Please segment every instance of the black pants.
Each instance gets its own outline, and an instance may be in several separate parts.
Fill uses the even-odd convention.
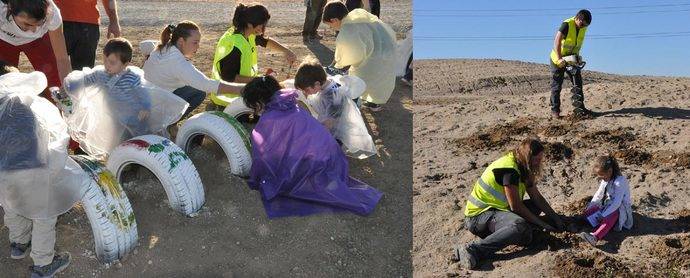
[[[323,10],[327,0],[311,0],[310,6],[307,6],[304,25],[303,26],[302,36],[312,36],[317,34],[317,30],[322,19]]]
[[[490,258],[498,251],[509,245],[519,245],[526,246],[532,241],[532,225],[520,216],[512,212],[491,209],[473,217],[469,217],[465,219],[465,228],[473,234],[483,239],[473,243],[468,246],[469,252],[477,259]],[[530,200],[525,200],[524,204],[531,212],[538,216],[542,211]]]
[[[552,74],[550,103],[552,112],[561,112],[560,105],[561,107],[560,96],[562,85],[566,71],[566,67],[560,68],[550,62],[550,70]],[[583,87],[583,83],[580,70],[577,70],[575,73],[568,73],[570,78],[574,78],[574,85],[571,91],[571,100],[576,112],[584,112],[585,107],[584,102]]]
[[[173,91],[172,93],[183,99],[189,103],[189,106],[185,112],[181,119],[183,119],[203,102],[206,96],[205,92],[194,88],[190,86],[184,86]]]
[[[85,23],[64,21],[63,26],[63,31],[65,38],[67,54],[70,56],[71,64],[73,70],[80,70],[84,67],[93,68],[95,63],[96,51],[100,35],[99,25]]]

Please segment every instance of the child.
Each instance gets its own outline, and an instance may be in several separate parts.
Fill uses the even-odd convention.
[[[336,141],[323,126],[307,112],[298,107],[297,100],[298,94],[296,90],[282,89],[277,80],[270,75],[255,78],[247,84],[242,93],[244,103],[262,116],[252,132],[252,166],[248,183],[251,188],[260,191],[268,217],[300,216],[323,212],[334,212],[347,211],[361,215],[367,215],[371,213],[382,196],[381,192],[358,180],[348,176],[348,161]]]
[[[578,235],[593,246],[607,234],[615,224],[617,232],[624,228],[628,229],[632,228],[633,223],[631,203],[629,185],[627,180],[622,174],[615,158],[610,155],[597,157],[593,170],[601,181],[598,189],[594,195],[585,212],[585,216],[596,229],[591,233],[582,232]]]
[[[396,75],[395,77],[396,51],[397,45],[395,39],[395,32],[386,24],[370,13],[363,9],[348,10],[344,3],[337,1],[331,1],[324,6],[323,21],[333,29],[339,32],[337,36],[334,57],[335,67],[341,69],[349,66],[349,74],[360,78],[365,81],[367,88],[363,95],[364,106],[372,111],[378,111],[382,109],[380,104],[385,104],[390,97],[395,87]]]
[[[120,123],[126,128],[128,132],[125,136],[130,138],[135,136],[144,135],[148,132],[146,120],[151,111],[151,101],[147,93],[141,92],[141,77],[128,67],[131,61],[133,49],[129,41],[123,38],[115,38],[109,40],[105,45],[103,51],[103,63],[105,70],[96,70],[84,77],[84,84],[87,86],[94,84],[106,87],[108,99],[114,112]]]
[[[132,56],[132,46],[125,38],[116,38],[108,41],[104,47],[103,53],[103,66],[97,66],[93,69],[85,68],[81,71],[75,71],[69,74],[65,81],[65,88],[73,104],[72,113],[65,115],[71,134],[85,152],[99,159],[104,159],[110,151],[122,142],[137,136],[149,134],[160,134],[166,137],[165,128],[180,119],[185,110],[189,106],[187,102],[173,94],[149,83],[143,78],[144,74],[138,67],[129,66]]]
[[[70,262],[69,252],[56,253],[55,249],[57,216],[67,211],[84,195],[85,182],[90,179],[74,161],[68,158],[67,149],[69,138],[66,126],[57,109],[47,100],[38,96],[46,88],[48,81],[42,72],[20,73],[0,62],[0,124],[0,168],[0,199],[4,212],[4,225],[8,227],[8,233],[10,244],[10,258],[17,260],[23,259],[28,255],[32,258],[31,277],[51,277],[66,268]]]
[[[318,115],[318,119],[333,135],[338,141],[342,143],[346,151],[354,157],[361,159],[371,156],[377,153],[374,143],[368,132],[361,115],[355,103],[352,99],[366,87],[361,79],[351,76],[340,79],[340,84],[333,78],[328,76],[320,63],[316,59],[306,61],[299,66],[295,78],[295,87],[303,91],[308,98],[309,103]]]

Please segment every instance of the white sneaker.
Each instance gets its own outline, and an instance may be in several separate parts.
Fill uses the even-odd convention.
[[[593,246],[597,246],[596,245],[597,240],[595,236],[590,233],[584,232],[582,232],[578,234],[579,237],[583,239],[591,245]]]

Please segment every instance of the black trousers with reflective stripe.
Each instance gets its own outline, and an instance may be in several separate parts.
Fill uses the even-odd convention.
[[[532,241],[532,225],[520,216],[512,212],[491,209],[473,217],[469,217],[465,219],[465,228],[475,235],[483,239],[472,243],[468,246],[469,252],[478,260],[492,257],[498,251],[509,245],[519,245],[526,246]],[[534,215],[539,215],[542,211],[530,200],[525,200],[524,204]]]

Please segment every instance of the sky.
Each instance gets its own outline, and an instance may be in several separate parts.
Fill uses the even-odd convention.
[[[629,75],[690,76],[690,1],[667,0],[651,1],[630,0],[626,1],[518,1],[496,0],[489,1],[431,0],[415,0],[413,4],[414,48],[415,59],[453,58],[492,58],[547,63],[554,36],[563,20],[573,16],[582,8],[592,11],[592,22],[588,29],[580,54],[587,62],[586,69],[604,72]]]

